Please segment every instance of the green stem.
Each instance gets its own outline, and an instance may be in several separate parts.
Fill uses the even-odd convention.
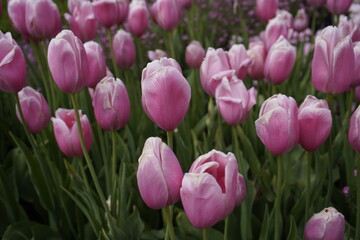
[[[45,68],[48,75],[48,77],[47,81],[50,86],[49,86],[51,94],[51,100],[53,103],[53,109],[57,109],[56,99],[57,99],[56,95],[55,94],[55,88],[54,83],[55,83],[52,77],[52,75],[49,68],[47,56],[47,50],[46,43],[44,40],[43,44],[40,44],[43,52],[44,60],[46,65]]]
[[[360,155],[358,155],[357,162],[357,174],[356,178],[357,184],[356,183],[357,190],[356,188],[357,200],[357,207],[356,224],[356,235],[355,239],[360,239]]]
[[[116,60],[113,48],[113,39],[111,30],[108,27],[107,32],[108,37],[109,41],[109,45],[111,46],[109,46],[112,58],[112,63],[114,71],[114,74],[115,78],[119,78],[120,77],[118,69],[116,62]]]
[[[314,43],[315,33],[316,35],[315,30],[316,26],[317,12],[319,10],[315,9],[313,12],[313,15],[311,25],[311,43]]]
[[[312,152],[308,152],[307,155],[308,156],[307,161],[307,170],[306,187],[306,200],[305,217],[306,221],[309,217],[309,212],[311,212],[311,204],[310,202],[312,189],[311,191],[311,184],[310,180],[311,176],[311,168]]]
[[[229,229],[230,227],[229,220],[230,222],[229,218],[231,218],[229,216],[225,218],[225,222],[224,233],[224,240],[228,240],[229,238]]]
[[[170,235],[170,239],[172,240],[176,240],[176,239],[173,227],[172,221],[171,206],[167,206],[164,208],[164,212],[166,220],[166,232]]]
[[[168,145],[172,150],[173,148],[173,133],[174,132],[170,131],[165,132],[167,133],[167,141]]]
[[[277,240],[281,239],[282,227],[282,222],[281,207],[282,191],[283,171],[283,165],[282,156],[278,156],[277,162],[278,166],[277,186],[276,194],[275,207],[275,240]]]
[[[173,38],[173,32],[176,30],[170,30],[172,31],[167,31],[168,39],[169,48],[168,50],[171,58],[172,58],[176,59],[176,55],[174,47]]]
[[[115,196],[116,188],[116,146],[116,132],[115,130],[111,131],[112,147],[112,149],[111,168],[109,172],[111,172],[111,207],[110,209],[114,216],[116,215],[116,202],[117,200]]]
[[[209,239],[208,234],[209,236],[208,232],[208,228],[204,228],[203,231],[203,240],[208,240]]]
[[[332,170],[333,166],[332,151],[332,140],[333,142],[332,134],[332,130],[329,137],[328,146],[329,159],[328,166],[328,190],[326,200],[326,206],[330,205],[331,199],[333,188],[333,174]],[[330,109],[332,113],[333,119],[337,119],[333,116],[335,116],[334,97],[334,95],[330,94],[328,94],[327,99]]]

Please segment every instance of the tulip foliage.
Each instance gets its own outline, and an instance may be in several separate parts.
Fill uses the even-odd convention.
[[[169,240],[296,239],[360,239],[360,87],[360,4],[352,0],[258,0],[254,1],[202,0],[10,0],[0,2],[0,98],[2,102],[0,109],[0,239],[108,239]]]

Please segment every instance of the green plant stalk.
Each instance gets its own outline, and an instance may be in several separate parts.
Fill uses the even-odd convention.
[[[275,206],[275,238],[273,239],[277,240],[281,239],[282,227],[282,222],[281,207],[282,191],[283,171],[283,162],[281,154],[277,159],[278,168],[277,185],[276,195]]]
[[[310,202],[312,190],[311,185],[310,179],[311,175],[311,162],[313,153],[311,152],[307,152],[307,169],[306,186],[306,201],[305,216],[305,220],[309,219],[309,212],[311,212],[311,204]]]
[[[357,182],[356,186],[357,204],[356,225],[356,234],[355,239],[360,239],[360,156],[358,153],[357,162],[357,173],[356,180]]]
[[[209,239],[208,234],[209,236],[208,232],[208,228],[204,228],[203,231],[203,240],[208,240]]]
[[[170,31],[166,31],[168,36],[168,45],[169,47],[168,52],[169,50],[170,57],[176,59],[176,53],[174,48],[173,37],[173,33],[175,30],[175,29]]]
[[[174,132],[170,131],[165,132],[167,133],[167,143],[169,147],[173,150],[173,133]]]
[[[314,43],[315,33],[316,24],[317,14],[317,9],[314,9],[313,14],[311,25],[311,42]]]
[[[172,221],[171,206],[167,206],[164,208],[164,212],[166,221],[166,236],[170,235],[170,239],[172,240],[176,240],[176,239],[173,227]]]
[[[230,223],[229,225],[230,218],[229,220],[230,216],[229,216],[225,218],[224,234],[224,240],[229,240],[229,236],[228,236],[229,234]]]
[[[112,147],[112,153],[111,164],[111,168],[109,172],[111,172],[111,210],[114,216],[116,216],[116,202],[117,200],[115,196],[116,186],[116,145],[116,131],[114,130],[111,131]]]
[[[119,78],[120,77],[118,69],[116,62],[115,55],[113,49],[113,39],[111,30],[108,27],[107,32],[109,43],[110,46],[108,47],[111,49],[109,49],[111,53],[113,69],[114,69],[115,78]]]
[[[331,130],[329,138],[329,142],[328,151],[329,155],[328,170],[328,190],[326,200],[326,206],[330,205],[331,199],[333,188],[333,174],[332,169],[333,165],[332,150],[332,145],[333,141],[332,136],[332,130]],[[335,112],[334,103],[334,95],[333,95],[329,93],[327,96],[327,100],[331,111],[332,113],[333,119],[337,119],[334,116],[334,110]]]
[[[48,74],[48,82],[50,86],[49,86],[51,94],[51,98],[53,103],[53,109],[57,109],[56,98],[55,91],[56,93],[54,83],[55,83],[52,77],[52,75],[49,68],[47,56],[47,50],[46,43],[44,40],[43,44],[40,43],[43,53],[44,58],[45,60],[45,64],[46,64],[45,68]]]

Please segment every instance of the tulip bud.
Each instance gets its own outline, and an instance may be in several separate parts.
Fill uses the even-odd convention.
[[[241,199],[241,193],[237,190],[242,188],[241,180],[238,181],[239,174],[237,161],[233,153],[228,153],[227,155],[219,151],[213,150],[208,153],[197,158],[192,165],[188,173],[184,175],[180,192],[181,199],[185,212],[193,226],[197,228],[206,228],[215,224],[229,215],[233,210],[237,203],[239,203]]]
[[[141,155],[139,159],[139,164],[137,174],[137,180],[140,193],[143,200],[150,208],[156,209],[160,209],[175,203],[180,199],[180,192],[181,182],[183,178],[183,173],[177,158],[173,151],[157,137],[149,137],[146,141]]]
[[[57,5],[51,0],[32,0],[26,2],[26,8],[25,15],[26,27],[28,32],[32,38],[36,39],[40,39],[53,37],[60,32],[61,28],[61,19],[59,11]]]
[[[59,108],[55,113],[55,118],[51,119],[53,123],[54,132],[57,143],[60,149],[66,156],[73,157],[78,157],[83,156],[83,152],[81,147],[80,138],[76,121],[75,115],[75,111],[73,110]],[[87,151],[89,151],[91,147],[92,141],[92,132],[90,124],[87,116],[82,114],[81,110],[79,110],[82,131]]]
[[[128,94],[125,86],[120,79],[115,79],[112,77],[106,77],[98,84],[97,84],[93,98],[93,104],[95,116],[97,121],[101,128],[105,130],[117,130],[125,126],[129,120],[130,112],[130,102]]]
[[[257,41],[259,42],[250,43],[249,48],[247,52],[250,58],[252,59],[253,63],[248,69],[248,72],[251,77],[252,78],[257,80],[265,78],[264,77],[264,67],[266,56],[266,51],[264,43],[261,41]]]
[[[90,2],[84,1],[78,4],[74,9],[72,13],[72,15],[66,13],[65,15],[64,15],[70,26],[71,31],[79,38],[83,41],[81,42],[86,42],[91,40],[95,38],[97,31],[98,24],[95,18],[95,16],[93,10],[93,6]]]
[[[308,20],[308,16],[303,8],[298,10],[294,20],[293,29],[298,32],[301,32],[305,30],[308,26],[309,25]]]
[[[109,28],[117,24],[118,18],[118,11],[117,0],[94,0],[92,4],[93,4],[94,13],[96,18],[99,23],[107,28]]]
[[[194,68],[199,68],[203,60],[205,55],[205,51],[200,42],[196,41],[193,41],[187,46],[185,56],[186,63],[189,67]]]
[[[117,24],[120,25],[124,23],[127,18],[129,10],[129,1],[127,0],[117,0],[118,14]]]
[[[184,118],[188,110],[191,96],[191,90],[189,84],[182,74],[180,66],[174,59],[168,58],[163,58],[147,64],[147,67],[143,70],[141,82],[142,94],[142,105],[144,110],[151,120],[157,124],[161,128],[167,131],[172,131],[179,125]]]
[[[348,90],[353,79],[353,75],[355,63],[353,44],[350,36],[343,38],[341,29],[332,26],[328,26],[316,37],[314,55],[312,63],[312,82],[317,90],[323,92],[337,94],[342,93]]]
[[[130,68],[134,63],[136,59],[136,50],[134,42],[132,37],[131,34],[121,29],[120,28],[115,35],[113,40],[113,44],[112,48],[115,55],[116,62],[119,67],[123,69]]]
[[[76,7],[78,7],[80,5],[85,2],[89,2],[89,0],[68,0],[67,3],[68,8],[71,14],[73,14]]]
[[[204,90],[211,96],[215,96],[215,91],[217,87],[221,82],[222,78],[225,76],[232,76],[234,70],[231,69],[230,60],[228,54],[224,50],[220,48],[218,49],[208,48],[206,55],[200,67],[200,78],[201,84]]]
[[[148,51],[148,58],[152,61],[156,60],[160,60],[162,58],[167,58],[169,57],[167,53],[164,51],[160,49],[157,49],[153,51],[151,50]]]
[[[311,5],[311,6],[318,7],[319,7],[325,4],[326,2],[326,0],[307,0],[307,3]]]
[[[351,85],[351,87],[358,86],[360,85],[360,42],[355,42],[354,45],[354,58],[355,60],[353,78]]]
[[[0,90],[7,92],[18,92],[25,86],[26,82],[26,64],[23,53],[9,32],[4,34],[0,31]]]
[[[277,94],[266,100],[262,105],[260,110],[259,117],[255,122],[256,130],[258,136],[263,143],[273,155],[279,155],[287,153],[296,146],[299,140],[298,108],[296,102],[293,98],[281,94]]]
[[[32,88],[28,86],[22,89],[18,94],[20,102],[22,112],[26,125],[28,129],[31,133],[37,133],[47,126],[50,120],[51,116],[50,110],[48,104],[43,95]],[[16,110],[17,116],[20,122],[22,122],[19,111],[18,106],[16,106]]]
[[[269,51],[272,46],[280,37],[281,36],[286,37],[284,38],[289,39],[291,35],[291,30],[289,24],[289,22],[285,21],[281,18],[279,17],[273,18],[275,19],[270,20],[266,27],[265,34],[265,43],[267,51]]]
[[[359,152],[360,152],[360,107],[358,107],[354,113],[352,115],[350,119],[349,135],[348,137],[350,144],[352,147],[354,149]]]
[[[164,29],[169,31],[173,29],[180,23],[181,19],[181,8],[180,4],[178,0],[157,0],[153,5],[151,9],[151,12],[153,17],[158,25]]]
[[[95,88],[98,83],[106,76],[106,61],[102,48],[97,42],[92,41],[84,43],[84,47],[86,52],[88,62],[89,70],[85,79],[86,83],[86,86],[93,88]]]
[[[256,102],[256,93],[254,88],[251,88],[248,92],[243,82],[234,75],[230,82],[227,78],[224,78],[219,86],[217,87],[215,97],[216,95],[216,102],[221,115],[224,119],[229,125],[236,125],[244,121],[247,117],[251,108]]]
[[[332,124],[332,119],[331,112],[327,103],[325,100],[318,100],[316,97],[308,95],[300,107],[298,116],[299,122],[299,131],[300,129],[299,141],[302,147],[306,150],[311,152],[317,149],[325,142],[329,135],[331,130]]]
[[[25,36],[29,35],[28,31],[26,27],[25,15],[26,9],[26,0],[10,0],[12,1],[8,1],[8,7],[7,5],[8,13],[8,14],[14,28],[21,34]]]
[[[228,53],[230,61],[231,68],[235,70],[235,73],[238,78],[242,80],[245,80],[248,69],[253,63],[252,59],[249,57],[245,48],[244,45],[240,44],[234,44],[230,49]]]
[[[129,31],[134,34],[140,37],[140,36],[144,34],[148,27],[149,21],[149,14],[146,3],[144,0],[134,0],[130,3],[129,10],[128,19],[127,19]]]
[[[267,21],[275,17],[277,8],[278,8],[278,0],[256,0],[256,7],[255,11],[257,18],[263,21]]]
[[[345,223],[344,216],[333,207],[329,207],[314,215],[309,219],[305,226],[304,235],[306,240],[331,239],[344,239]]]
[[[74,93],[80,90],[86,86],[86,78],[89,71],[87,57],[85,49],[82,43],[71,31],[67,30],[63,30],[53,39],[51,41],[48,48],[48,59],[49,67],[55,82],[60,89],[66,93]]]
[[[326,6],[329,11],[334,14],[341,15],[339,14],[344,14],[348,11],[350,7],[353,2],[353,0],[340,0],[342,1],[336,0],[327,0],[326,2]]]

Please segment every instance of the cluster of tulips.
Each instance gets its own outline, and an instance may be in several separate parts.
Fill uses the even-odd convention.
[[[150,5],[144,0],[66,0],[68,13],[63,14],[68,26],[63,28],[61,13],[53,0],[8,0],[6,4],[7,13],[13,27],[31,47],[36,62],[30,61],[10,32],[0,32],[0,90],[14,95],[16,107],[9,106],[23,126],[27,140],[22,140],[10,131],[9,136],[25,157],[30,178],[42,208],[48,211],[51,234],[64,238],[85,239],[86,233],[77,233],[84,223],[93,231],[87,238],[110,239],[200,239],[198,229],[203,229],[202,239],[251,239],[255,236],[261,239],[296,239],[302,236],[309,240],[322,239],[360,239],[360,174],[353,170],[360,168],[360,158],[356,161],[347,152],[344,170],[337,174],[346,176],[346,187],[356,193],[354,213],[346,215],[334,208],[334,166],[336,162],[334,148],[340,144],[342,151],[350,151],[348,145],[360,153],[360,106],[355,111],[355,100],[360,98],[360,43],[360,9],[357,15],[344,16],[354,4],[352,0],[306,0],[305,7],[298,10],[295,17],[288,11],[279,9],[279,0],[257,0],[254,4],[255,17],[264,22],[265,30],[249,38],[246,26],[241,29],[242,43],[235,42],[226,50],[213,46],[208,42],[193,38],[184,49],[176,45],[180,41],[177,35],[185,13],[187,22],[194,21],[198,0],[157,0]],[[291,191],[288,172],[292,168],[286,159],[303,159],[306,152],[308,161],[303,164],[306,170],[304,183],[299,183],[305,191],[295,196],[305,200],[295,204],[302,217],[297,219],[284,210],[289,208],[287,201],[295,191]],[[35,229],[39,225],[16,225],[15,221],[23,215],[15,213],[5,221],[9,226],[0,231],[4,239],[11,239],[12,234],[24,234],[29,238],[36,238]],[[165,50],[158,49],[144,53],[144,37],[150,26],[164,34]],[[316,33],[317,12],[321,10],[331,13],[333,26],[325,26]],[[107,30],[108,49],[97,41],[99,27]],[[156,233],[151,220],[144,224],[146,218],[156,219],[160,217],[164,229]],[[325,200],[315,193],[316,185],[323,186],[328,179]],[[261,211],[264,224],[251,220],[256,217],[252,212],[257,206]],[[245,16],[241,9],[241,1],[234,1],[231,8]],[[320,168],[313,160],[326,162],[328,169]],[[9,205],[0,195],[0,210]],[[290,88],[295,92],[300,91],[297,97],[287,96]],[[189,149],[191,159],[183,160],[185,151]],[[58,161],[54,160],[59,148],[62,153]],[[128,187],[136,177],[136,189]],[[162,209],[162,214],[152,211],[147,208]],[[312,20],[307,13],[307,9],[313,9]],[[69,227],[69,232],[61,233],[63,226]],[[6,177],[1,169],[0,180]],[[160,138],[166,135],[167,144]],[[149,134],[144,134],[145,129],[151,129]],[[143,60],[146,54],[151,62]],[[89,121],[93,115],[97,122]],[[176,224],[175,229],[173,223],[175,213]],[[239,227],[233,227],[239,221]]]

